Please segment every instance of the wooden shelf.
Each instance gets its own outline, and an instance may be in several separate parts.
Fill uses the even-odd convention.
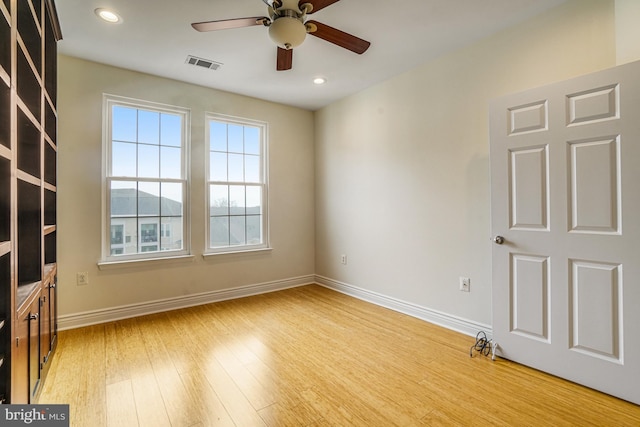
[[[49,263],[51,264],[46,264],[44,265],[43,274],[44,277],[47,278],[56,272],[57,272],[57,264],[53,263]]]
[[[35,290],[39,288],[41,284],[41,280],[36,282],[30,282],[18,285],[17,289],[16,302],[16,306],[20,307],[28,300],[33,296]]]
[[[5,255],[11,252],[11,242],[9,241],[2,241],[4,242],[0,242],[0,257]]]
[[[0,157],[5,159],[10,160],[12,156],[11,150],[8,148],[2,145],[0,145]]]
[[[16,173],[17,178],[21,181],[31,184],[35,186],[40,186],[41,182],[39,178],[33,176],[23,171],[19,170]]]

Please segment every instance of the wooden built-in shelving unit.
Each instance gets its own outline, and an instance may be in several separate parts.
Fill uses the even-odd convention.
[[[56,235],[57,113],[56,102],[57,42],[61,37],[54,0],[1,0],[0,5],[0,403],[34,403],[48,368],[48,362],[56,343]]]

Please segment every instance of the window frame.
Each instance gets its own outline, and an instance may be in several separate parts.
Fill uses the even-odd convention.
[[[269,162],[268,151],[269,143],[268,139],[269,131],[268,122],[211,112],[205,112],[205,138],[204,145],[206,154],[205,159],[205,226],[206,230],[204,256],[224,254],[271,250],[269,226]],[[261,204],[261,220],[262,242],[258,244],[232,245],[216,247],[211,247],[211,231],[210,198],[211,194],[210,186],[216,183],[230,185],[234,184],[260,186],[262,191]],[[259,128],[260,137],[260,183],[246,181],[219,181],[211,179],[210,162],[211,144],[210,125],[211,121],[223,122],[227,124]]]
[[[190,167],[190,122],[191,110],[187,108],[109,94],[103,94],[103,115],[102,119],[103,129],[102,196],[102,257],[99,264],[115,264],[123,262],[140,261],[187,256],[191,254],[190,239],[190,203],[189,199],[191,174]],[[111,234],[111,185],[112,181],[135,181],[139,183],[150,182],[182,183],[182,249],[151,252],[142,251],[140,244],[142,237],[138,232],[137,240],[138,252],[133,254],[112,255],[110,242]],[[119,106],[135,109],[175,115],[180,115],[182,124],[180,154],[181,152],[180,178],[167,178],[125,177],[112,175],[112,115],[114,106]],[[157,216],[158,240],[164,217]],[[136,222],[147,217],[136,212]],[[123,235],[123,250],[126,245],[126,235]],[[161,249],[160,239],[156,245]]]

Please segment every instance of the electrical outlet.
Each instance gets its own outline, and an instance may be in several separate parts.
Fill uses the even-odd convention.
[[[459,280],[459,290],[463,292],[470,292],[470,278],[466,277],[460,277]]]
[[[77,275],[77,286],[81,286],[88,285],[89,283],[89,281],[88,272],[78,272]]]
[[[346,265],[347,263],[347,256],[346,254],[342,254],[341,257],[341,264]]]

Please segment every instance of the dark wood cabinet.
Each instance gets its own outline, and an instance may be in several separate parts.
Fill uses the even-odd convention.
[[[57,330],[56,288],[57,266],[56,261],[57,109],[56,104],[57,42],[61,37],[54,0],[3,0],[0,4],[0,403],[34,403],[49,368],[50,359],[55,349]]]

